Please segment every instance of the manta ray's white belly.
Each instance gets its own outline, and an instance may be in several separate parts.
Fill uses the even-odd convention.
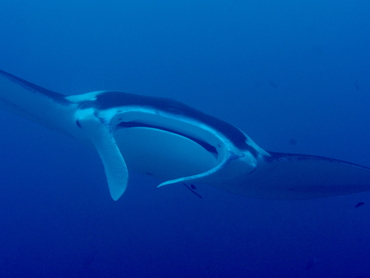
[[[114,135],[115,139],[129,170],[157,177],[166,180],[189,176],[204,172],[214,167],[217,163],[217,155],[208,151],[201,145],[186,137],[173,133],[159,129],[144,127],[133,127],[131,128],[123,128],[116,130]]]

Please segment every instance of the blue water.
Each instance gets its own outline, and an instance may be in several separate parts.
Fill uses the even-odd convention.
[[[370,124],[370,2],[365,0],[345,1],[318,0],[310,1],[219,1],[141,1],[70,1],[27,1],[13,0],[0,3],[0,68],[46,88],[65,94],[74,94],[97,90],[113,89],[133,93],[174,98],[231,123],[243,130],[262,147],[268,150],[311,154],[332,157],[370,166],[369,128]],[[370,277],[370,193],[303,201],[277,201],[253,199],[234,195],[206,186],[196,189],[203,198],[199,198],[184,187],[170,186],[157,189],[157,180],[132,174],[128,190],[119,201],[114,202],[109,195],[101,162],[96,151],[72,139],[4,111],[0,111],[1,136],[0,207],[0,277],[350,277]],[[363,206],[355,208],[358,202],[365,202]]]

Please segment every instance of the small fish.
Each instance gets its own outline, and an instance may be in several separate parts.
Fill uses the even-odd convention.
[[[200,198],[202,198],[202,196],[195,192],[193,189],[197,189],[196,188],[192,183],[190,188],[186,183],[183,183],[184,186],[194,194]]]
[[[355,207],[356,208],[363,206],[365,203],[364,202],[360,202],[356,204]]]

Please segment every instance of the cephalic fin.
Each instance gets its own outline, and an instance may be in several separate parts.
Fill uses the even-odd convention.
[[[125,162],[117,145],[113,135],[108,125],[104,124],[95,114],[94,108],[88,109],[80,110],[76,118],[76,122],[89,141],[91,141],[97,150],[103,163],[111,196],[114,200],[118,200],[125,191],[128,183],[128,170]]]

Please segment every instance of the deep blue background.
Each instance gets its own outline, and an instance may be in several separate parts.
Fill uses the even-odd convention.
[[[134,93],[175,98],[227,121],[242,129],[263,148],[274,151],[303,153],[333,157],[370,166],[370,111],[370,2],[366,0],[338,1],[329,0],[299,1],[286,0],[232,1],[168,1],[104,1],[100,0],[84,1],[29,1],[13,0],[0,2],[0,68],[46,88],[66,94],[74,94],[97,90],[112,89]],[[0,277],[364,277],[370,277],[370,193],[304,201],[265,201],[237,196],[208,187],[197,188],[203,199],[199,199],[183,187],[156,188],[158,181],[132,174],[129,189],[118,202],[111,201],[101,163],[95,151],[70,138],[8,113],[0,110],[1,137],[0,146]],[[366,203],[361,208],[353,207],[360,201]]]

